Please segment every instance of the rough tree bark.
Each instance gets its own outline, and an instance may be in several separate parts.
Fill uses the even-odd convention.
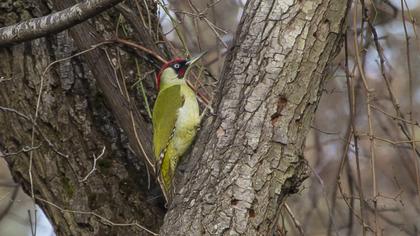
[[[295,192],[307,175],[306,163],[302,157],[304,142],[321,95],[323,82],[329,72],[328,62],[332,60],[340,48],[346,13],[350,2],[346,0],[309,0],[305,1],[295,0],[256,0],[247,2],[233,48],[228,57],[220,80],[215,103],[216,115],[208,120],[195,145],[190,158],[186,162],[186,170],[170,210],[166,215],[161,231],[162,235],[208,235],[273,235],[281,207],[287,196]]]
[[[33,154],[32,176],[34,193],[38,204],[44,209],[54,225],[57,235],[148,235],[150,234],[136,226],[110,226],[108,222],[88,213],[83,214],[63,211],[55,206],[74,211],[93,212],[115,223],[138,223],[156,232],[162,222],[164,211],[154,199],[159,193],[152,194],[148,186],[148,178],[145,165],[136,158],[142,155],[135,135],[150,150],[150,128],[144,121],[148,116],[137,108],[144,107],[141,96],[137,96],[134,89],[129,89],[135,81],[134,66],[132,58],[121,56],[120,64],[112,65],[110,61],[117,62],[116,47],[98,49],[55,65],[45,76],[41,97],[41,101],[35,130],[34,149],[30,150],[33,119],[43,72],[50,62],[70,56],[103,40],[103,36],[114,35],[119,14],[114,9],[69,30],[58,34],[12,46],[0,48],[0,75],[2,79],[0,90],[0,154],[5,154],[16,181],[20,183],[27,193],[31,193],[31,185],[28,170],[31,150]],[[45,0],[5,1],[0,7],[0,25],[10,25],[25,20],[46,15],[53,11],[61,10],[78,2],[59,0],[52,2]],[[157,52],[160,50],[154,42],[160,38],[159,32],[142,28],[140,17],[132,12],[123,13],[135,20],[135,38],[143,45]],[[97,163],[97,170],[84,182],[80,182],[93,167],[93,155],[99,156],[103,147],[106,147],[105,154]],[[139,13],[144,14],[157,12],[153,1],[142,1]],[[145,80],[149,94],[154,94],[152,74]],[[151,29],[159,28],[157,18],[153,15]],[[119,90],[117,84],[122,85],[127,82],[128,92]],[[149,71],[153,69],[141,62],[141,71]],[[120,72],[126,73],[121,80]]]

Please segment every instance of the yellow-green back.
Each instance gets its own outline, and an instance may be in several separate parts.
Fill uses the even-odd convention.
[[[174,129],[177,118],[177,110],[181,107],[183,103],[183,99],[181,95],[181,85],[172,85],[161,90],[159,93],[154,106],[152,122],[153,122],[153,136],[154,152],[156,160],[158,161],[161,153],[168,143],[170,137]]]

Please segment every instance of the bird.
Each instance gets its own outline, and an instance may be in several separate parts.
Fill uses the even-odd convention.
[[[157,176],[160,181],[166,201],[170,192],[173,179],[177,165],[182,157],[191,145],[196,135],[201,119],[196,93],[187,84],[185,77],[190,67],[204,55],[203,53],[190,59],[180,58],[175,58],[169,61],[162,66],[156,78],[156,83],[158,91],[157,97],[154,104],[152,117],[153,133],[153,145],[156,167]]]

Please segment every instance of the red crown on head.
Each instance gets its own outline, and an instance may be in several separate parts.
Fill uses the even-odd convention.
[[[160,84],[161,76],[164,70],[171,66],[172,65],[176,63],[179,63],[184,61],[187,59],[177,57],[165,63],[161,68],[156,78],[156,84],[158,91],[160,88]],[[179,76],[184,76],[184,74],[186,70],[186,68],[181,68],[179,72],[178,73]]]

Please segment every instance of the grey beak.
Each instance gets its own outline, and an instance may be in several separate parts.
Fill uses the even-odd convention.
[[[201,53],[198,55],[193,57],[186,62],[186,65],[190,66],[191,65],[192,65],[196,62],[203,56],[208,52],[206,51],[202,53]]]

